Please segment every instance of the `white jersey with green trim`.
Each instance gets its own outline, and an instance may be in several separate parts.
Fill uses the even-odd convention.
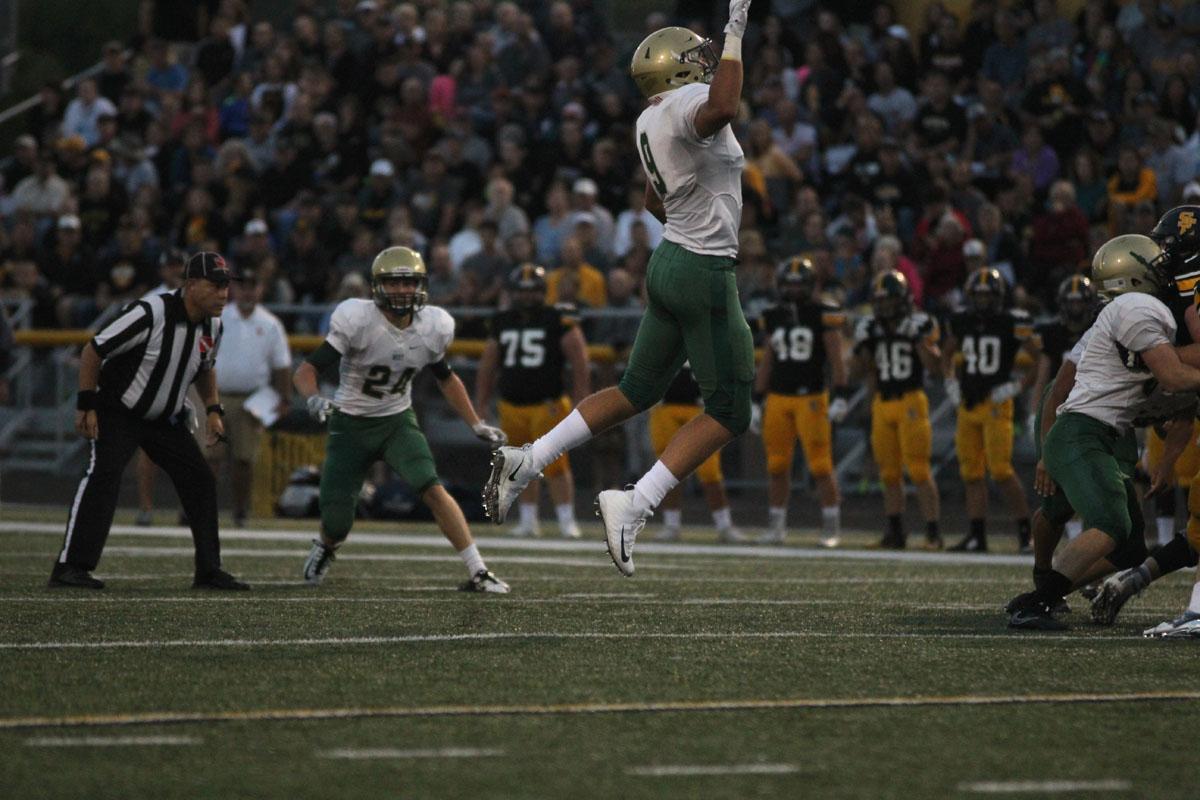
[[[443,360],[454,335],[455,323],[450,314],[437,306],[426,306],[416,312],[412,324],[403,329],[395,327],[371,299],[348,299],[339,304],[332,314],[327,341],[341,354],[339,383],[333,402],[340,412],[355,416],[376,417],[397,414],[411,407],[411,381],[420,369]]]
[[[739,143],[728,124],[707,138],[699,137],[694,126],[695,115],[708,98],[710,86],[696,83],[655,95],[636,122],[636,143],[649,182],[664,203],[666,218],[663,238],[696,253],[736,258],[742,207],[741,181],[745,158]]]
[[[1154,378],[1140,354],[1162,344],[1173,344],[1177,325],[1170,310],[1162,301],[1146,293],[1126,293],[1118,296],[1104,306],[1093,325],[1085,334],[1076,349],[1081,349],[1074,386],[1067,399],[1057,409],[1058,416],[1068,412],[1082,413],[1122,431],[1128,430],[1138,410],[1138,403],[1153,390]]]

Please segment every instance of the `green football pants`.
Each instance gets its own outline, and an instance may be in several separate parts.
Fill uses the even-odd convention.
[[[749,425],[751,387],[755,372],[752,335],[741,308],[734,273],[735,259],[695,254],[664,239],[652,254],[647,271],[648,306],[642,320],[619,389],[640,412],[658,402],[686,359],[700,388],[707,413],[736,435],[743,433]]]

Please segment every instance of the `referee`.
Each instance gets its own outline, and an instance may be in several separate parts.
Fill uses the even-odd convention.
[[[63,544],[48,586],[99,589],[105,585],[90,574],[99,560],[113,520],[122,473],[138,447],[170,476],[191,525],[195,549],[195,589],[245,590],[249,587],[221,569],[218,535],[215,478],[189,429],[184,401],[188,386],[194,381],[206,406],[209,447],[224,439],[223,413],[213,370],[221,336],[220,316],[227,301],[231,273],[224,259],[214,252],[200,252],[191,256],[185,266],[183,287],[172,293],[147,297],[130,305],[84,347],[81,355],[76,429],[91,443],[89,463],[72,502]]]

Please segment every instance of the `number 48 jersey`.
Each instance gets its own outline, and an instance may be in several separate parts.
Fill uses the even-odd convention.
[[[825,387],[825,371],[829,356],[825,351],[824,332],[831,330],[840,330],[845,323],[845,314],[837,304],[819,302],[809,302],[800,304],[784,303],[767,309],[758,322],[760,329],[767,337],[763,344],[771,349],[773,358],[768,391],[776,394],[803,395],[821,392]],[[840,358],[840,353],[832,356]]]
[[[964,405],[969,409],[987,399],[994,388],[1010,380],[1016,356],[1022,345],[1033,336],[1032,322],[1027,313],[1019,309],[1008,309],[996,314],[984,315],[969,311],[958,312],[949,317],[948,332],[956,339],[962,359],[959,374]]]
[[[516,405],[530,405],[561,397],[564,390],[563,380],[564,358],[561,346],[562,337],[576,323],[571,309],[562,306],[552,307],[543,305],[524,309],[513,309],[497,312],[489,321],[489,337],[499,342],[500,362],[499,396],[505,402]]]
[[[876,390],[883,400],[895,399],[910,391],[924,388],[924,366],[916,349],[920,342],[936,343],[939,337],[938,322],[924,312],[915,311],[908,314],[893,326],[886,326],[873,316],[866,316],[859,321],[855,333],[855,352],[869,356],[874,364],[876,372]]]
[[[455,322],[449,313],[439,307],[425,306],[415,314],[412,324],[403,329],[393,326],[371,299],[347,299],[337,306],[332,314],[327,341],[341,354],[339,383],[333,403],[343,413],[354,416],[377,417],[397,414],[411,407],[411,380],[420,369],[443,360],[454,335]]]

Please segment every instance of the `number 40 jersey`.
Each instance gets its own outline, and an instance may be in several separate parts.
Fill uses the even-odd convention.
[[[334,404],[340,412],[354,416],[378,417],[396,414],[411,408],[411,380],[421,368],[444,360],[447,349],[454,338],[455,323],[449,313],[437,306],[425,306],[415,313],[412,324],[402,330],[394,326],[371,299],[348,299],[339,304],[332,313],[327,340],[341,355],[339,384],[334,397]]]
[[[948,322],[948,331],[957,341],[962,360],[959,372],[964,406],[970,408],[989,398],[993,389],[1011,379],[1016,357],[1022,345],[1033,336],[1033,325],[1027,313],[1019,309],[1006,309],[994,314],[987,315],[969,311],[953,313]]]

